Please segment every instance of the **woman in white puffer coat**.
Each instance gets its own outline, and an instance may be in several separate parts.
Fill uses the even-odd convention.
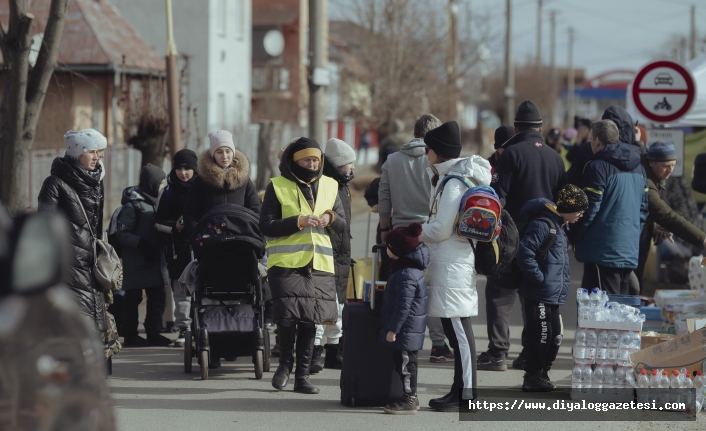
[[[454,380],[450,393],[441,398],[431,400],[428,405],[437,411],[458,411],[461,400],[475,399],[476,377],[476,358],[475,343],[470,317],[478,315],[478,298],[476,288],[476,276],[473,250],[467,239],[459,236],[453,230],[462,196],[469,189],[462,181],[451,179],[440,189],[443,179],[449,175],[469,178],[475,185],[489,185],[491,178],[490,165],[488,161],[477,155],[459,159],[461,149],[460,132],[457,122],[449,122],[427,133],[424,139],[431,167],[429,175],[432,180],[431,214],[428,222],[424,224],[420,240],[426,244],[430,252],[430,263],[425,272],[429,298],[428,316],[440,317],[446,336],[455,352],[455,365]]]

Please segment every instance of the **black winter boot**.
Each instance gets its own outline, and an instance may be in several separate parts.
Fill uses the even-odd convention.
[[[289,380],[289,377],[293,367],[294,360],[293,356],[294,352],[294,347],[296,335],[296,326],[294,322],[288,321],[278,322],[279,340],[281,344],[280,356],[279,361],[279,365],[272,379],[272,386],[280,391],[285,388]]]
[[[306,394],[317,394],[320,392],[319,388],[312,385],[309,380],[310,366],[314,345],[315,334],[316,328],[314,324],[299,324],[297,332],[296,349],[296,365],[294,391]]]
[[[524,379],[522,387],[522,391],[527,392],[547,392],[551,391],[554,387],[552,383],[543,379],[542,376],[542,371],[534,373],[525,372]]]
[[[321,356],[324,350],[324,347],[320,345],[316,345],[314,348],[311,363],[310,369],[310,373],[313,374],[320,372],[324,367],[324,362]]]
[[[324,367],[328,369],[342,369],[342,356],[340,350],[340,344],[326,344],[324,347],[326,351]]]

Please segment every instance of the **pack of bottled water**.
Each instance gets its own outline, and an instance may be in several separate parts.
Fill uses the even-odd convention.
[[[696,371],[694,375],[683,367],[680,371],[672,370],[671,376],[666,370],[659,369],[652,369],[650,374],[646,369],[642,369],[637,379],[637,403],[654,403],[661,406],[667,403],[684,403],[686,413],[697,413],[704,409],[705,384],[706,380],[701,370]]]
[[[583,288],[577,289],[578,316],[579,320],[610,322],[638,322],[642,323],[646,320],[645,315],[640,313],[640,309],[638,308],[610,301],[607,292],[596,288],[590,290]]]

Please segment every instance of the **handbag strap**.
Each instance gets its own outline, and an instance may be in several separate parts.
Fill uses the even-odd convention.
[[[94,239],[96,239],[96,237],[91,227],[90,221],[80,198],[80,197],[76,191],[76,190],[69,186],[73,192],[81,208],[83,213],[86,220],[89,231]]]

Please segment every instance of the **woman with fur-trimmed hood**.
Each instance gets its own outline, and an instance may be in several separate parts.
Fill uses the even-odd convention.
[[[210,148],[199,156],[198,169],[199,175],[194,181],[189,193],[184,211],[184,223],[189,233],[194,229],[202,217],[215,206],[220,204],[229,203],[241,205],[259,214],[261,205],[256,189],[249,177],[250,172],[248,159],[243,153],[235,149],[232,134],[224,130],[209,132]]]

